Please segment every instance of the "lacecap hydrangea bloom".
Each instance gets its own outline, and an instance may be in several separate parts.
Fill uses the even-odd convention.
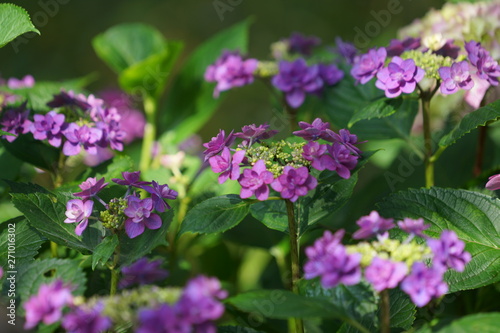
[[[277,134],[275,130],[271,130],[267,124],[256,126],[255,124],[242,127],[242,131],[228,136],[221,130],[218,135],[209,142],[203,145],[207,148],[204,153],[214,173],[219,173],[219,182],[223,183],[229,179],[238,181],[241,187],[240,197],[245,199],[254,196],[261,201],[269,199],[271,189],[279,193],[282,198],[294,202],[316,188],[318,182],[311,172],[327,170],[335,172],[342,178],[350,178],[351,172],[356,166],[361,156],[361,151],[354,145],[358,144],[356,135],[352,134],[347,130],[341,130],[339,134],[330,130],[330,124],[318,118],[311,123],[299,122],[300,130],[293,133],[296,137],[301,137],[305,141],[265,141]],[[242,139],[241,143],[235,143],[236,138]]]
[[[420,307],[427,305],[432,299],[440,297],[448,291],[448,286],[444,279],[444,274],[449,268],[462,273],[471,259],[471,255],[466,251],[464,242],[460,240],[454,231],[444,230],[438,240],[427,237],[422,233],[430,226],[423,224],[423,219],[415,220],[408,218],[398,222],[398,226],[409,234],[406,240],[402,241],[389,238],[388,230],[396,227],[392,218],[383,218],[374,210],[370,215],[362,217],[358,220],[358,224],[361,228],[353,234],[354,239],[373,239],[369,242],[363,241],[354,245],[343,245],[341,242],[345,231],[340,230],[333,234],[329,231],[325,231],[322,237],[316,240],[313,245],[305,249],[307,259],[304,265],[304,277],[308,279],[319,278],[323,287],[332,288],[340,284],[349,285],[356,284],[364,278],[377,292],[398,287],[408,294],[413,303]],[[415,237],[422,239],[425,243],[417,242]]]

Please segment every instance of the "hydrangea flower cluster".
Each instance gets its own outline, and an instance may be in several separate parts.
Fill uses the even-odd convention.
[[[304,266],[304,275],[306,279],[319,278],[324,288],[332,288],[339,284],[352,285],[359,283],[363,278],[378,292],[399,286],[406,293],[417,306],[422,307],[429,303],[431,299],[440,297],[448,291],[448,286],[443,279],[444,274],[449,268],[462,273],[472,256],[466,251],[464,242],[460,240],[454,231],[444,230],[439,239],[433,239],[428,237],[422,232],[430,227],[424,224],[423,219],[413,219],[407,218],[397,223],[400,229],[410,235],[403,241],[390,239],[388,231],[396,227],[393,219],[381,217],[378,212],[373,211],[367,216],[361,217],[356,223],[361,227],[353,235],[354,239],[365,240],[355,245],[343,245],[341,242],[344,235],[344,230],[340,230],[333,234],[329,231],[325,231],[322,237],[316,240],[314,244],[305,250],[307,260]],[[424,245],[416,241],[415,237],[425,240]],[[427,261],[431,262],[430,266],[425,265]]]
[[[330,124],[318,118],[311,123],[299,122],[300,130],[293,133],[296,137],[302,137],[304,141],[291,140],[285,141],[270,142],[264,141],[277,133],[266,124],[258,126],[254,124],[242,127],[242,132],[227,134],[222,130],[206,144],[204,154],[214,172],[220,174],[218,179],[221,184],[229,179],[238,181],[241,186],[240,198],[248,198],[255,195],[258,200],[263,201],[268,199],[270,192],[269,186],[274,190],[280,193],[281,197],[295,202],[299,197],[304,196],[310,191],[317,187],[318,181],[312,174],[313,170],[328,170],[337,172],[341,178],[350,178],[351,174],[361,156],[361,151],[354,145],[358,144],[357,137],[347,130],[343,129],[336,133],[330,129]],[[242,142],[233,147],[236,138],[241,138]]]
[[[119,328],[125,315],[129,322],[135,322],[134,332],[150,333],[163,332],[216,332],[215,321],[223,315],[225,310],[224,305],[219,301],[227,297],[227,292],[221,288],[220,281],[215,278],[199,276],[189,280],[184,289],[178,291],[172,288],[166,289],[148,286],[149,289],[143,289],[135,291],[126,291],[119,295],[86,300],[81,297],[72,295],[72,288],[65,284],[60,280],[56,280],[49,284],[42,284],[37,293],[24,303],[26,318],[25,329],[31,329],[42,323],[48,325],[60,322],[66,332],[95,333],[111,330],[115,326]]]
[[[122,273],[122,277],[120,280],[118,285],[120,289],[127,288],[134,285],[144,285],[151,284],[158,281],[164,280],[168,276],[168,272],[161,268],[162,260],[157,260],[149,261],[145,256],[132,264],[131,265],[122,267],[121,271]]]
[[[162,224],[161,218],[156,212],[161,213],[171,208],[163,199],[173,200],[177,198],[178,193],[168,187],[168,185],[160,185],[154,181],[150,182],[140,181],[140,171],[134,172],[122,172],[123,179],[114,178],[112,181],[119,185],[127,186],[127,190],[124,197],[111,199],[109,203],[105,203],[97,194],[110,183],[104,183],[104,177],[98,180],[91,177],[79,185],[82,191],[73,194],[81,199],[73,199],[69,200],[66,206],[66,216],[65,223],[78,223],[74,233],[80,236],[87,227],[89,219],[93,218],[101,221],[104,227],[108,228],[113,232],[117,232],[124,228],[126,233],[130,238],[134,238],[140,235],[147,229],[159,229]],[[92,216],[94,204],[93,198],[101,203],[106,210],[100,212],[98,218]],[[135,189],[143,190],[151,194],[151,197],[141,199],[138,192]]]
[[[205,81],[218,83],[214,91],[214,97],[219,97],[219,92],[252,83],[256,76],[264,79],[270,78],[273,86],[284,93],[287,104],[294,109],[302,105],[307,94],[320,94],[325,87],[335,85],[344,78],[344,73],[333,63],[324,62],[308,64],[307,60],[312,54],[313,49],[321,44],[321,40],[313,36],[305,36],[299,33],[293,33],[290,38],[281,40],[272,45],[275,61],[260,61],[251,58],[244,60],[237,51],[232,52],[226,51],[211,65],[207,67],[205,74]]]

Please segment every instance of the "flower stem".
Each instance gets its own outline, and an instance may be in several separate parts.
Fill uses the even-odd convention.
[[[424,144],[425,152],[424,156],[425,174],[425,186],[428,188],[434,186],[434,163],[435,159],[432,158],[433,153],[432,150],[432,139],[430,123],[430,101],[433,95],[426,93],[421,93],[422,108],[423,120]]]
[[[383,333],[390,333],[390,302],[389,291],[388,289],[384,289],[384,290],[380,292],[380,332]]]
[[[118,281],[120,273],[119,269],[118,268],[118,264],[120,253],[120,246],[118,245],[115,250],[113,261],[113,265],[109,266],[111,273],[110,295],[111,296],[115,295],[117,291]]]
[[[285,199],[287,209],[290,244],[291,270],[292,278],[292,291],[297,294],[299,293],[298,286],[298,281],[300,278],[299,253],[299,241],[298,243],[299,228],[296,221],[293,203],[289,200]],[[295,324],[295,333],[304,333],[303,320],[299,318],[294,318]]]
[[[51,253],[52,258],[58,258],[58,244],[52,241],[50,241],[50,245]]]
[[[142,171],[146,171],[149,169],[152,159],[152,150],[154,142],[156,138],[156,120],[157,102],[152,96],[144,95],[144,109],[146,117],[146,122],[144,130],[144,135],[142,143],[141,156],[139,164],[139,169]]]

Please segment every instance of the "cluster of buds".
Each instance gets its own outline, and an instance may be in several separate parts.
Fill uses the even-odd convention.
[[[295,202],[299,197],[304,196],[318,185],[317,179],[311,174],[312,170],[325,170],[335,171],[342,178],[350,178],[351,174],[361,156],[361,151],[356,147],[357,137],[343,128],[338,134],[330,129],[330,124],[318,118],[311,123],[299,122],[301,130],[293,132],[294,135],[303,139],[300,143],[293,140],[266,141],[278,132],[269,129],[269,125],[251,125],[242,127],[242,132],[226,134],[223,130],[209,142],[204,144],[205,150],[205,157],[214,172],[219,174],[219,183],[223,183],[229,179],[238,181],[241,186],[240,198],[248,198],[255,195],[258,200],[263,201],[268,199],[270,191],[269,186],[280,194],[282,198]],[[241,143],[234,145],[236,138],[242,139]]]

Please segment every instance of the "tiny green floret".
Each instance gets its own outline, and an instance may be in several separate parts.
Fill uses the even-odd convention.
[[[404,60],[409,59],[413,59],[416,65],[424,70],[426,74],[425,75],[426,77],[435,79],[439,81],[440,77],[438,71],[439,68],[446,66],[448,67],[452,65],[453,59],[449,57],[444,57],[440,55],[435,54],[430,50],[423,52],[415,50],[409,50],[411,51],[406,51],[400,56]]]
[[[114,198],[109,202],[108,209],[104,211],[100,212],[100,219],[104,227],[111,230],[115,230],[119,228],[122,224],[125,219],[124,211],[127,206],[127,200],[123,198]]]

